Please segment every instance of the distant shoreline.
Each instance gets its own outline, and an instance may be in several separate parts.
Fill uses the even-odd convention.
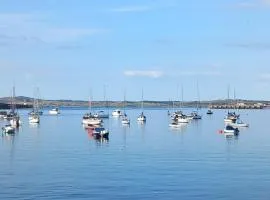
[[[178,101],[150,101],[144,100],[144,107],[151,108],[157,107],[158,108],[166,108],[170,109],[184,107],[196,107],[198,106],[202,108],[223,109],[230,109],[234,108],[241,109],[261,109],[265,108],[270,107],[270,101],[248,100],[239,99],[235,100],[230,99],[228,100],[219,100],[203,101],[197,102],[199,101],[186,101],[182,102]],[[40,99],[39,102],[42,107],[53,107],[57,106],[62,107],[89,107],[89,102],[80,100],[44,100]],[[119,108],[123,107],[123,101],[92,101],[91,104],[92,107],[104,107]],[[33,104],[33,98],[21,96],[15,98],[16,108],[32,108]],[[10,97],[4,97],[0,99],[0,109],[10,109]],[[126,101],[125,106],[129,108],[137,108],[141,107],[141,101]]]

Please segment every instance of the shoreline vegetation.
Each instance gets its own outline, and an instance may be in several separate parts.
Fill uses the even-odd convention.
[[[236,99],[238,100],[228,99],[223,99],[225,100],[220,100],[200,101],[200,108],[223,109],[257,109],[270,108],[270,101],[250,100]],[[152,108],[156,107],[160,108],[175,109],[182,107],[196,107],[199,101],[186,101],[182,102],[178,101],[150,101],[144,100],[144,107]],[[64,107],[89,107],[89,101],[77,100],[47,100],[39,99],[39,102],[41,102],[42,107],[51,107],[55,106]],[[34,100],[29,97],[19,96],[14,99],[17,109],[24,108],[32,108]],[[123,101],[92,101],[91,104],[92,107],[115,107],[119,108],[123,107]],[[2,97],[0,100],[0,109],[9,109],[10,107],[11,97]],[[139,108],[141,105],[141,101],[126,101],[126,107],[131,108]]]

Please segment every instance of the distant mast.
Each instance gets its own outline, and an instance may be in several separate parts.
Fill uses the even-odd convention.
[[[15,86],[13,86],[12,90],[11,105],[11,112],[14,113],[15,113],[16,108],[15,95]]]
[[[143,97],[144,93],[143,89],[142,87],[142,91],[141,102],[141,110],[143,113],[144,105],[144,95]]]

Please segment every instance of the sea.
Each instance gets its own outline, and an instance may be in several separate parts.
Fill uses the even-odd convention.
[[[127,114],[131,121],[130,125],[122,125],[119,118],[111,117],[103,120],[103,126],[109,130],[109,139],[95,140],[89,129],[85,129],[81,123],[82,117],[88,110],[84,108],[60,108],[61,113],[57,116],[52,116],[45,110],[38,125],[28,123],[28,110],[19,110],[23,124],[17,129],[15,135],[1,135],[0,140],[0,200],[12,199],[21,200],[74,200],[88,199],[95,200],[119,200],[123,199],[134,200],[142,199],[169,200],[191,200],[195,199],[206,200],[266,200],[270,199],[270,131],[268,125],[270,114],[270,110],[242,110],[236,111],[244,122],[249,123],[249,128],[241,128],[238,136],[227,137],[221,132],[224,128],[224,116],[228,110],[213,110],[213,115],[206,115],[207,109],[198,110],[202,116],[202,120],[194,120],[189,123],[177,128],[170,128],[171,117],[167,115],[168,110],[159,108],[143,109],[148,121],[142,125],[135,120],[140,113],[141,109],[126,109]],[[189,113],[194,109],[186,108],[184,112]],[[8,122],[2,120],[0,123],[1,127]],[[105,111],[111,113],[112,109]]]

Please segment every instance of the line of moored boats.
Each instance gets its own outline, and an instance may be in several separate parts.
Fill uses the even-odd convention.
[[[240,114],[235,114],[237,113],[228,111],[224,119],[224,125],[225,123],[224,129],[220,132],[224,133],[225,136],[235,136],[239,134],[239,128],[244,127],[249,127],[249,124],[243,122],[240,118]],[[172,113],[171,115],[169,111],[168,110],[168,115],[170,115],[172,120],[170,124],[169,122],[169,126],[173,128],[179,128],[183,126],[183,124],[186,124],[193,120],[197,120],[202,119],[202,115],[198,114],[198,111],[194,111],[189,114],[185,114],[181,111],[177,111]],[[210,115],[214,113],[213,112],[210,108],[209,110],[207,110],[206,114]]]
[[[108,138],[109,134],[109,130],[103,127],[103,119],[109,118],[109,114],[103,111],[99,111],[93,114],[89,112],[83,115],[82,119],[82,123],[85,129],[92,129],[92,133],[95,138]],[[222,132],[227,136],[238,135],[240,127],[248,127],[250,124],[245,123],[240,119],[240,115],[233,112],[228,112],[224,119],[225,127]],[[202,115],[199,114],[198,111],[194,111],[189,114],[185,114],[181,111],[176,111],[171,114],[168,110],[168,114],[171,118],[171,123],[169,123],[169,127],[177,128],[183,126],[181,125],[186,124],[193,120],[198,120],[202,119]],[[5,111],[0,111],[0,118],[4,119],[8,122],[2,129],[3,133],[10,134],[15,133],[15,129],[19,127],[22,123],[18,114],[18,113],[13,110],[8,113]],[[125,111],[117,109],[112,111],[112,117],[118,117],[123,125],[130,125],[130,119],[127,115]],[[40,123],[40,116],[44,113],[40,110],[32,110],[28,115],[29,123],[33,123],[37,124]],[[146,123],[146,117],[142,111],[137,118],[137,122],[142,123]],[[48,115],[59,115],[61,110],[57,107],[48,111]],[[205,113],[210,115],[214,112],[210,109]]]

